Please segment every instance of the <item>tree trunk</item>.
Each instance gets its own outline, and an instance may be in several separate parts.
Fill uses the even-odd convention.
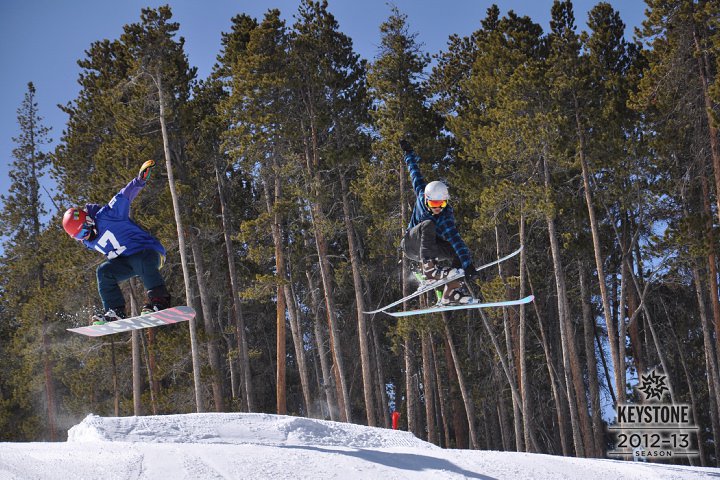
[[[703,287],[700,273],[697,267],[693,266],[692,271],[701,323],[703,338],[706,368],[706,376],[710,401],[710,414],[714,440],[720,438],[720,387],[715,347],[713,340],[713,331],[706,313],[706,303],[703,294]],[[720,460],[720,442],[714,441],[715,453],[715,458]]]
[[[286,304],[284,291],[281,285],[277,285],[276,288],[276,413],[279,415],[287,415],[286,394],[286,320],[285,316]]]
[[[419,438],[422,438],[420,424],[421,424],[418,411],[419,397],[418,392],[417,371],[413,354],[414,348],[414,331],[408,330],[404,339],[404,360],[405,372],[407,420],[408,426],[408,431],[412,433]]]
[[[381,349],[376,329],[375,322],[371,322],[371,327],[370,327],[374,348],[374,353],[373,357],[375,361],[374,365],[375,369],[377,392],[377,412],[378,416],[382,421],[384,428],[390,428],[391,424],[388,400],[386,389],[386,384],[382,360]]]
[[[224,403],[222,383],[222,370],[221,366],[217,332],[214,324],[212,320],[212,313],[210,305],[210,297],[206,287],[207,275],[204,262],[203,253],[196,235],[189,233],[191,248],[194,260],[202,313],[207,341],[208,360],[210,364],[210,369],[213,398],[216,412],[220,412],[224,411]]]
[[[656,351],[662,367],[663,371],[667,377],[667,385],[669,392],[671,402],[675,403],[675,390],[673,386],[672,372],[667,363],[665,351],[660,343],[660,339],[656,331],[652,317],[645,304],[644,299],[647,292],[647,284],[641,292],[641,287],[634,273],[628,269],[637,293],[640,297],[641,301],[641,306],[645,315],[648,327],[649,327]]]
[[[337,393],[338,406],[340,410],[340,420],[344,422],[351,422],[350,403],[346,381],[338,323],[333,295],[334,291],[327,251],[327,242],[323,232],[324,216],[320,211],[319,205],[313,203],[311,207],[313,227],[323,290],[323,295],[325,304],[330,344],[330,351],[333,361],[333,371]]]
[[[620,357],[619,348],[619,341],[625,342],[623,338],[618,337],[610,315],[610,304],[605,279],[604,266],[601,251],[598,224],[592,198],[589,169],[585,155],[585,144],[579,114],[578,100],[575,96],[575,116],[579,145],[578,154],[581,166],[585,198],[590,223],[594,255],[603,308],[603,313],[607,329],[615,376],[617,394],[619,403],[626,403],[625,386],[621,382],[624,377],[624,359]],[[621,318],[625,313],[620,312]]]
[[[568,398],[560,393],[564,390],[559,375],[555,368],[555,364],[551,348],[547,338],[546,329],[536,302],[533,302],[533,306],[538,322],[539,329],[549,377],[551,382],[551,388],[556,409],[556,413],[558,426],[558,432],[563,456],[570,456],[571,454],[567,441],[567,417],[563,413],[567,404],[563,401]],[[525,264],[526,274],[530,288],[530,293],[535,294],[527,264]]]
[[[581,297],[584,334],[585,354],[587,366],[588,384],[590,396],[592,415],[592,425],[594,436],[594,443],[595,447],[594,452],[588,452],[588,455],[600,458],[604,457],[604,449],[603,428],[601,412],[598,375],[597,374],[597,362],[595,352],[594,340],[595,336],[595,318],[592,312],[592,307],[590,302],[589,289],[587,283],[587,275],[586,268],[582,261],[578,261],[578,266],[579,284]]]
[[[143,415],[142,402],[142,376],[140,336],[140,332],[133,330],[132,335],[131,347],[132,349],[132,374],[133,396],[133,416],[139,416]]]
[[[287,415],[287,405],[286,394],[287,390],[286,381],[286,299],[284,285],[287,281],[286,266],[283,245],[282,219],[280,211],[274,208],[275,203],[280,200],[281,192],[278,179],[272,175],[273,192],[270,191],[268,178],[263,178],[262,182],[268,214],[272,216],[271,231],[273,240],[276,272],[276,403],[276,413],[280,415]],[[275,170],[277,163],[275,159],[272,166]]]
[[[432,352],[432,356],[434,360],[434,367],[436,387],[438,395],[438,404],[440,412],[440,418],[444,440],[441,446],[444,448],[450,448],[450,430],[446,408],[447,396],[443,385],[440,362],[435,342],[430,334],[430,343]]]
[[[304,334],[301,328],[301,324],[294,293],[290,282],[286,282],[283,286],[286,303],[295,353],[301,384],[301,388],[307,414],[312,417],[314,414],[314,409],[310,389],[310,379],[307,364],[306,354],[304,346]]]
[[[683,347],[680,342],[673,326],[673,320],[667,310],[664,300],[660,297],[661,302],[665,311],[668,322],[670,335],[673,339],[675,345],[677,349],[681,367],[688,387],[688,391],[691,400],[692,419],[698,419],[697,408],[697,400],[691,376],[688,370],[687,362]],[[705,467],[706,463],[704,442],[701,439],[699,430],[698,433],[698,448],[700,458],[701,466]],[[692,456],[688,458],[691,465],[694,465]],[[682,431],[679,433],[687,433]]]
[[[435,406],[434,402],[435,394],[435,387],[431,340],[429,332],[423,331],[421,334],[421,345],[423,369],[423,389],[425,405],[425,410],[427,437],[428,443],[438,444],[437,429],[435,419]]]
[[[413,343],[411,339],[411,332],[404,340],[404,347],[403,352],[404,358],[406,390],[408,430],[419,436],[418,427],[419,421],[417,417],[417,410],[416,406],[418,402],[416,391],[412,386],[415,373],[415,369],[413,361]],[[410,215],[407,203],[407,189],[408,189],[406,176],[401,173],[399,177],[400,206],[401,212],[399,229],[402,237],[409,222],[408,221]],[[401,257],[400,281],[402,285],[402,293],[403,297],[407,296],[410,292],[411,288],[409,281],[411,274],[411,268],[408,260],[403,253]],[[404,167],[404,161],[401,160],[398,164],[398,171],[403,173]],[[403,302],[403,309],[408,310],[408,302]]]
[[[157,366],[157,358],[155,350],[155,328],[150,328],[139,332],[138,336],[132,338],[132,341],[139,342],[138,348],[141,364],[137,367],[141,369],[142,360],[144,360],[147,379],[149,385],[150,403],[150,410],[154,416],[158,413],[158,398],[160,394],[160,385],[156,378]],[[140,280],[137,276],[136,278],[131,279],[127,287],[130,304],[130,315],[134,317],[140,314],[139,302],[138,299],[146,297],[146,293]],[[142,380],[139,376],[137,396],[142,396]]]
[[[326,220],[320,203],[322,184],[322,179],[318,171],[320,163],[320,154],[318,148],[317,128],[316,128],[312,103],[308,105],[308,116],[310,120],[308,133],[304,139],[304,144],[307,176],[309,180],[308,190],[312,195],[308,205],[317,254],[327,318],[330,343],[330,351],[333,361],[333,373],[335,377],[335,385],[337,389],[337,398],[341,421],[351,422],[350,402],[346,380],[335,302],[333,295],[334,291],[330,263],[328,257],[328,243],[324,231]],[[301,130],[307,129],[301,119]]]
[[[249,412],[255,411],[254,393],[252,385],[252,379],[242,306],[240,300],[239,285],[234,261],[235,255],[232,246],[232,228],[224,192],[224,182],[216,162],[215,170],[222,221],[224,240],[226,250],[229,276],[231,285],[236,333],[239,359],[240,375],[240,382],[243,386],[242,390],[245,394],[244,401]]]
[[[144,414],[142,406],[142,372],[141,333],[134,329],[131,333],[132,367],[133,404],[133,416],[140,416]],[[135,297],[132,293],[130,296],[131,316],[139,315],[139,309]]]
[[[621,367],[618,371],[620,377],[617,384],[623,388],[619,396],[619,401],[626,401],[626,387],[627,383],[626,366],[625,360],[626,356],[626,343],[627,333],[626,312],[628,293],[628,273],[631,256],[631,248],[628,244],[627,233],[627,222],[624,218],[622,221],[622,230],[620,238],[618,239],[621,246],[620,290],[620,294],[618,310],[618,358],[621,359],[620,363]]]
[[[628,321],[627,328],[628,336],[630,340],[631,354],[634,360],[637,372],[646,372],[646,363],[642,340],[640,332],[641,315],[634,315],[638,308],[638,300],[633,291],[629,291],[628,294],[627,301],[628,317],[634,320]]]
[[[445,360],[449,382],[449,390],[451,402],[452,420],[455,442],[454,447],[460,449],[467,449],[470,445],[468,434],[468,425],[466,415],[463,419],[464,408],[461,395],[458,391],[459,381],[450,348],[449,338],[445,335],[444,347]]]
[[[506,359],[502,352],[498,341],[485,314],[482,309],[478,309],[478,313],[480,314],[483,324],[490,338],[500,362],[507,381],[511,389],[511,397],[513,402],[513,406],[518,405],[518,413],[520,410],[520,400],[521,396],[517,389],[515,383],[512,379],[512,375]],[[528,434],[530,439],[531,444],[536,451],[539,450],[539,446],[531,429]]]
[[[494,397],[496,408],[502,443],[502,451],[512,451],[512,444],[510,420],[502,393],[501,381],[497,371],[496,372],[494,382],[495,380],[496,389]]]
[[[702,194],[703,212],[705,216],[705,238],[707,243],[708,285],[710,303],[711,303],[716,342],[715,349],[717,355],[720,355],[720,299],[718,296],[718,277],[713,226],[710,202],[711,195],[707,179],[704,173],[699,175],[702,189]],[[714,361],[718,362],[718,357],[716,356]]]
[[[331,420],[336,421],[338,412],[337,402],[334,395],[334,382],[332,376],[329,356],[325,346],[320,310],[321,301],[319,297],[319,289],[313,280],[311,272],[307,268],[306,275],[311,294],[314,316],[314,330],[317,350],[320,361],[322,374],[322,389],[325,394],[328,410]]]
[[[523,430],[524,440],[526,451],[531,453],[536,451],[531,441],[532,429],[531,418],[530,395],[529,389],[530,385],[527,369],[526,346],[527,324],[527,314],[525,305],[520,305],[519,310],[519,343],[518,348],[519,352],[520,388],[522,410]],[[523,298],[527,295],[526,288],[526,271],[527,257],[525,249],[525,220],[524,213],[521,213],[519,221],[519,240],[521,249],[519,263],[519,297]]]
[[[43,365],[45,385],[45,391],[47,402],[48,423],[49,437],[50,441],[57,441],[57,428],[55,398],[55,389],[53,384],[52,369],[52,361],[50,357],[50,344],[47,333],[48,319],[47,315],[43,313],[41,326],[42,332],[42,339]]]
[[[508,308],[502,308],[509,375],[507,379],[513,388],[511,389],[513,409],[513,421],[515,444],[515,450],[519,452],[525,451],[524,435],[523,430],[524,419],[522,413],[522,395],[519,391],[521,387],[518,384],[518,370],[515,366],[520,363],[515,361],[515,355],[519,349],[514,348],[514,326],[511,320]],[[495,224],[496,255],[499,260],[501,254],[499,232],[497,224]],[[497,264],[499,278],[507,285],[503,269],[503,262]],[[511,288],[506,288],[506,292],[509,296],[511,292]],[[525,254],[521,250],[521,255]]]
[[[114,337],[110,337],[111,354],[112,378],[114,397],[113,401],[114,413],[116,417],[120,417],[120,391],[118,378],[117,371],[117,366],[115,346],[115,341]]]
[[[158,72],[154,78],[157,87],[159,100],[159,114],[169,187],[173,204],[174,213],[177,230],[179,252],[182,266],[186,300],[188,306],[193,307],[194,300],[191,289],[189,265],[187,259],[187,252],[185,242],[185,233],[182,218],[182,205],[176,188],[169,145],[169,138],[167,130],[165,115],[165,102],[162,81],[162,75]],[[196,319],[192,317],[189,321],[189,327],[191,346],[191,352],[196,409],[199,414],[205,411],[202,399],[202,388],[200,374],[200,361],[198,347]]]
[[[475,424],[475,418],[474,405],[463,374],[461,368],[461,363],[455,347],[449,323],[449,316],[446,312],[442,312],[443,321],[447,343],[452,359],[452,367],[455,371],[466,412],[470,439],[470,447],[473,449],[479,449],[478,439]]]
[[[581,434],[579,420],[579,413],[576,400],[572,389],[573,381],[570,360],[570,345],[569,336],[571,333],[569,326],[570,322],[568,317],[566,297],[565,276],[560,257],[559,248],[554,220],[549,214],[547,220],[548,232],[550,241],[556,287],[560,332],[560,338],[562,350],[563,365],[567,391],[575,451],[578,457],[585,457]]]
[[[565,275],[563,267],[554,219],[551,214],[547,214],[546,219],[550,243],[558,300],[558,311],[560,323],[560,333],[568,395],[575,448],[577,457],[586,457],[585,448],[592,449],[592,438],[588,418],[587,406],[581,370],[577,354],[566,286]],[[547,160],[543,158],[546,191],[550,192],[550,176]],[[600,283],[604,289],[602,270],[599,270]],[[606,312],[609,318],[609,304],[605,296],[607,308]],[[597,251],[596,260],[600,259]],[[591,217],[594,219],[594,209]],[[590,191],[586,189],[586,196]],[[584,158],[581,152],[581,160]],[[578,435],[582,435],[581,439]]]
[[[370,352],[368,346],[369,339],[367,330],[364,299],[362,287],[361,262],[355,239],[355,231],[351,217],[351,208],[346,176],[341,174],[340,179],[342,194],[344,222],[348,241],[348,246],[355,293],[358,328],[358,336],[363,384],[363,388],[367,422],[368,426],[376,426],[377,424],[374,412],[374,403],[373,394],[374,388],[372,378]]]
[[[148,379],[150,386],[150,393],[151,407],[153,414],[157,414],[157,400],[160,394],[160,385],[156,377],[155,373],[157,370],[157,359],[155,347],[155,329],[150,328],[145,331],[145,336],[140,335],[140,340],[144,343],[147,338],[147,349],[146,368],[148,375]]]
[[[152,347],[149,341],[146,342],[146,338],[141,332],[139,336],[141,349],[143,356],[141,357],[145,360],[146,372],[150,384],[153,385],[154,381],[154,370],[151,370],[150,362],[149,360],[154,354],[151,347]],[[151,410],[153,415],[158,415],[158,403],[157,401],[159,393],[159,389],[157,395],[151,386],[149,390],[150,396]],[[151,328],[146,330],[152,330]]]
[[[709,131],[709,143],[715,182],[716,192],[720,192],[720,145],[719,132],[716,121],[713,117],[713,102],[709,92],[709,85],[711,76],[708,57],[702,50],[697,26],[693,18],[693,39],[698,69],[698,76],[701,84],[706,115]],[[718,219],[720,222],[720,193],[716,197]],[[720,324],[716,322],[716,341],[720,343]]]

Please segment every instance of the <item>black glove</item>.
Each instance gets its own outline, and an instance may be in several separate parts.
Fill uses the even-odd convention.
[[[469,281],[475,280],[479,277],[479,273],[476,269],[473,263],[471,262],[464,270],[465,274],[465,278]]]
[[[413,152],[413,149],[410,143],[405,139],[400,139],[399,143],[401,148],[405,153],[409,153]]]

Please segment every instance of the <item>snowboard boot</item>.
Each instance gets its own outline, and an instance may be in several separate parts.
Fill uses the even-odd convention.
[[[121,319],[126,317],[124,311],[124,307],[116,307],[112,309],[108,309],[108,311],[103,314],[97,314],[92,316],[91,321],[91,325],[103,325],[109,322]]]
[[[463,282],[459,280],[455,280],[446,284],[441,298],[438,304],[442,306],[464,305],[469,303],[473,300],[473,296],[472,296]]]
[[[171,297],[164,285],[156,287],[147,291],[147,303],[142,306],[141,315],[145,315],[169,308],[171,301]]]
[[[425,279],[430,281],[443,280],[455,274],[460,273],[459,269],[440,266],[435,260],[430,259],[428,260],[423,260],[422,265],[422,273],[425,277]]]

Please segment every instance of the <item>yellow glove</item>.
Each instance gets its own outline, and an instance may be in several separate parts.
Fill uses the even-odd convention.
[[[150,178],[152,169],[155,165],[155,161],[151,159],[146,161],[142,166],[138,174],[138,178],[147,182]]]

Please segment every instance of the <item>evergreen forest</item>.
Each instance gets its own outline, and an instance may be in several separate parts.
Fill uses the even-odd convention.
[[[441,53],[425,52],[405,14],[394,6],[381,26],[376,57],[363,60],[340,28],[327,1],[300,0],[296,13],[269,9],[261,19],[240,13],[233,17],[210,75],[201,79],[188,59],[170,7],[148,8],[116,38],[94,41],[79,60],[78,96],[60,107],[68,119],[61,134],[45,127],[32,82],[17,110],[18,132],[10,165],[11,188],[0,197],[3,238],[0,273],[0,441],[60,441],[87,415],[120,416],[212,412],[258,412],[302,416],[390,428],[393,411],[400,414],[399,428],[442,447],[518,451],[604,459],[615,442],[612,426],[618,405],[647,403],[636,387],[649,371],[665,376],[662,402],[689,405],[697,431],[691,436],[698,455],[671,459],[677,463],[717,467],[720,458],[720,307],[718,268],[720,209],[720,3],[714,0],[647,0],[646,19],[630,38],[618,11],[600,2],[588,14],[586,31],[580,31],[571,1],[554,0],[548,32],[530,18],[491,6],[470,36],[451,35]],[[106,203],[132,179],[148,158],[157,162],[152,179],[131,205],[132,219],[160,240],[169,253],[162,271],[175,305],[189,305],[198,312],[194,321],[92,339],[68,332],[101,309],[95,271],[106,258],[84,248],[64,232],[60,221],[67,207]],[[416,201],[398,140],[411,141],[426,179],[447,182],[460,233],[480,266],[522,248],[521,254],[481,272],[475,287],[488,302],[535,296],[527,305],[395,318],[384,313],[364,314],[413,292],[413,265],[398,249]],[[142,283],[134,278],[122,285],[129,312],[137,314],[146,297]],[[398,307],[412,309],[435,302],[434,294]]]

